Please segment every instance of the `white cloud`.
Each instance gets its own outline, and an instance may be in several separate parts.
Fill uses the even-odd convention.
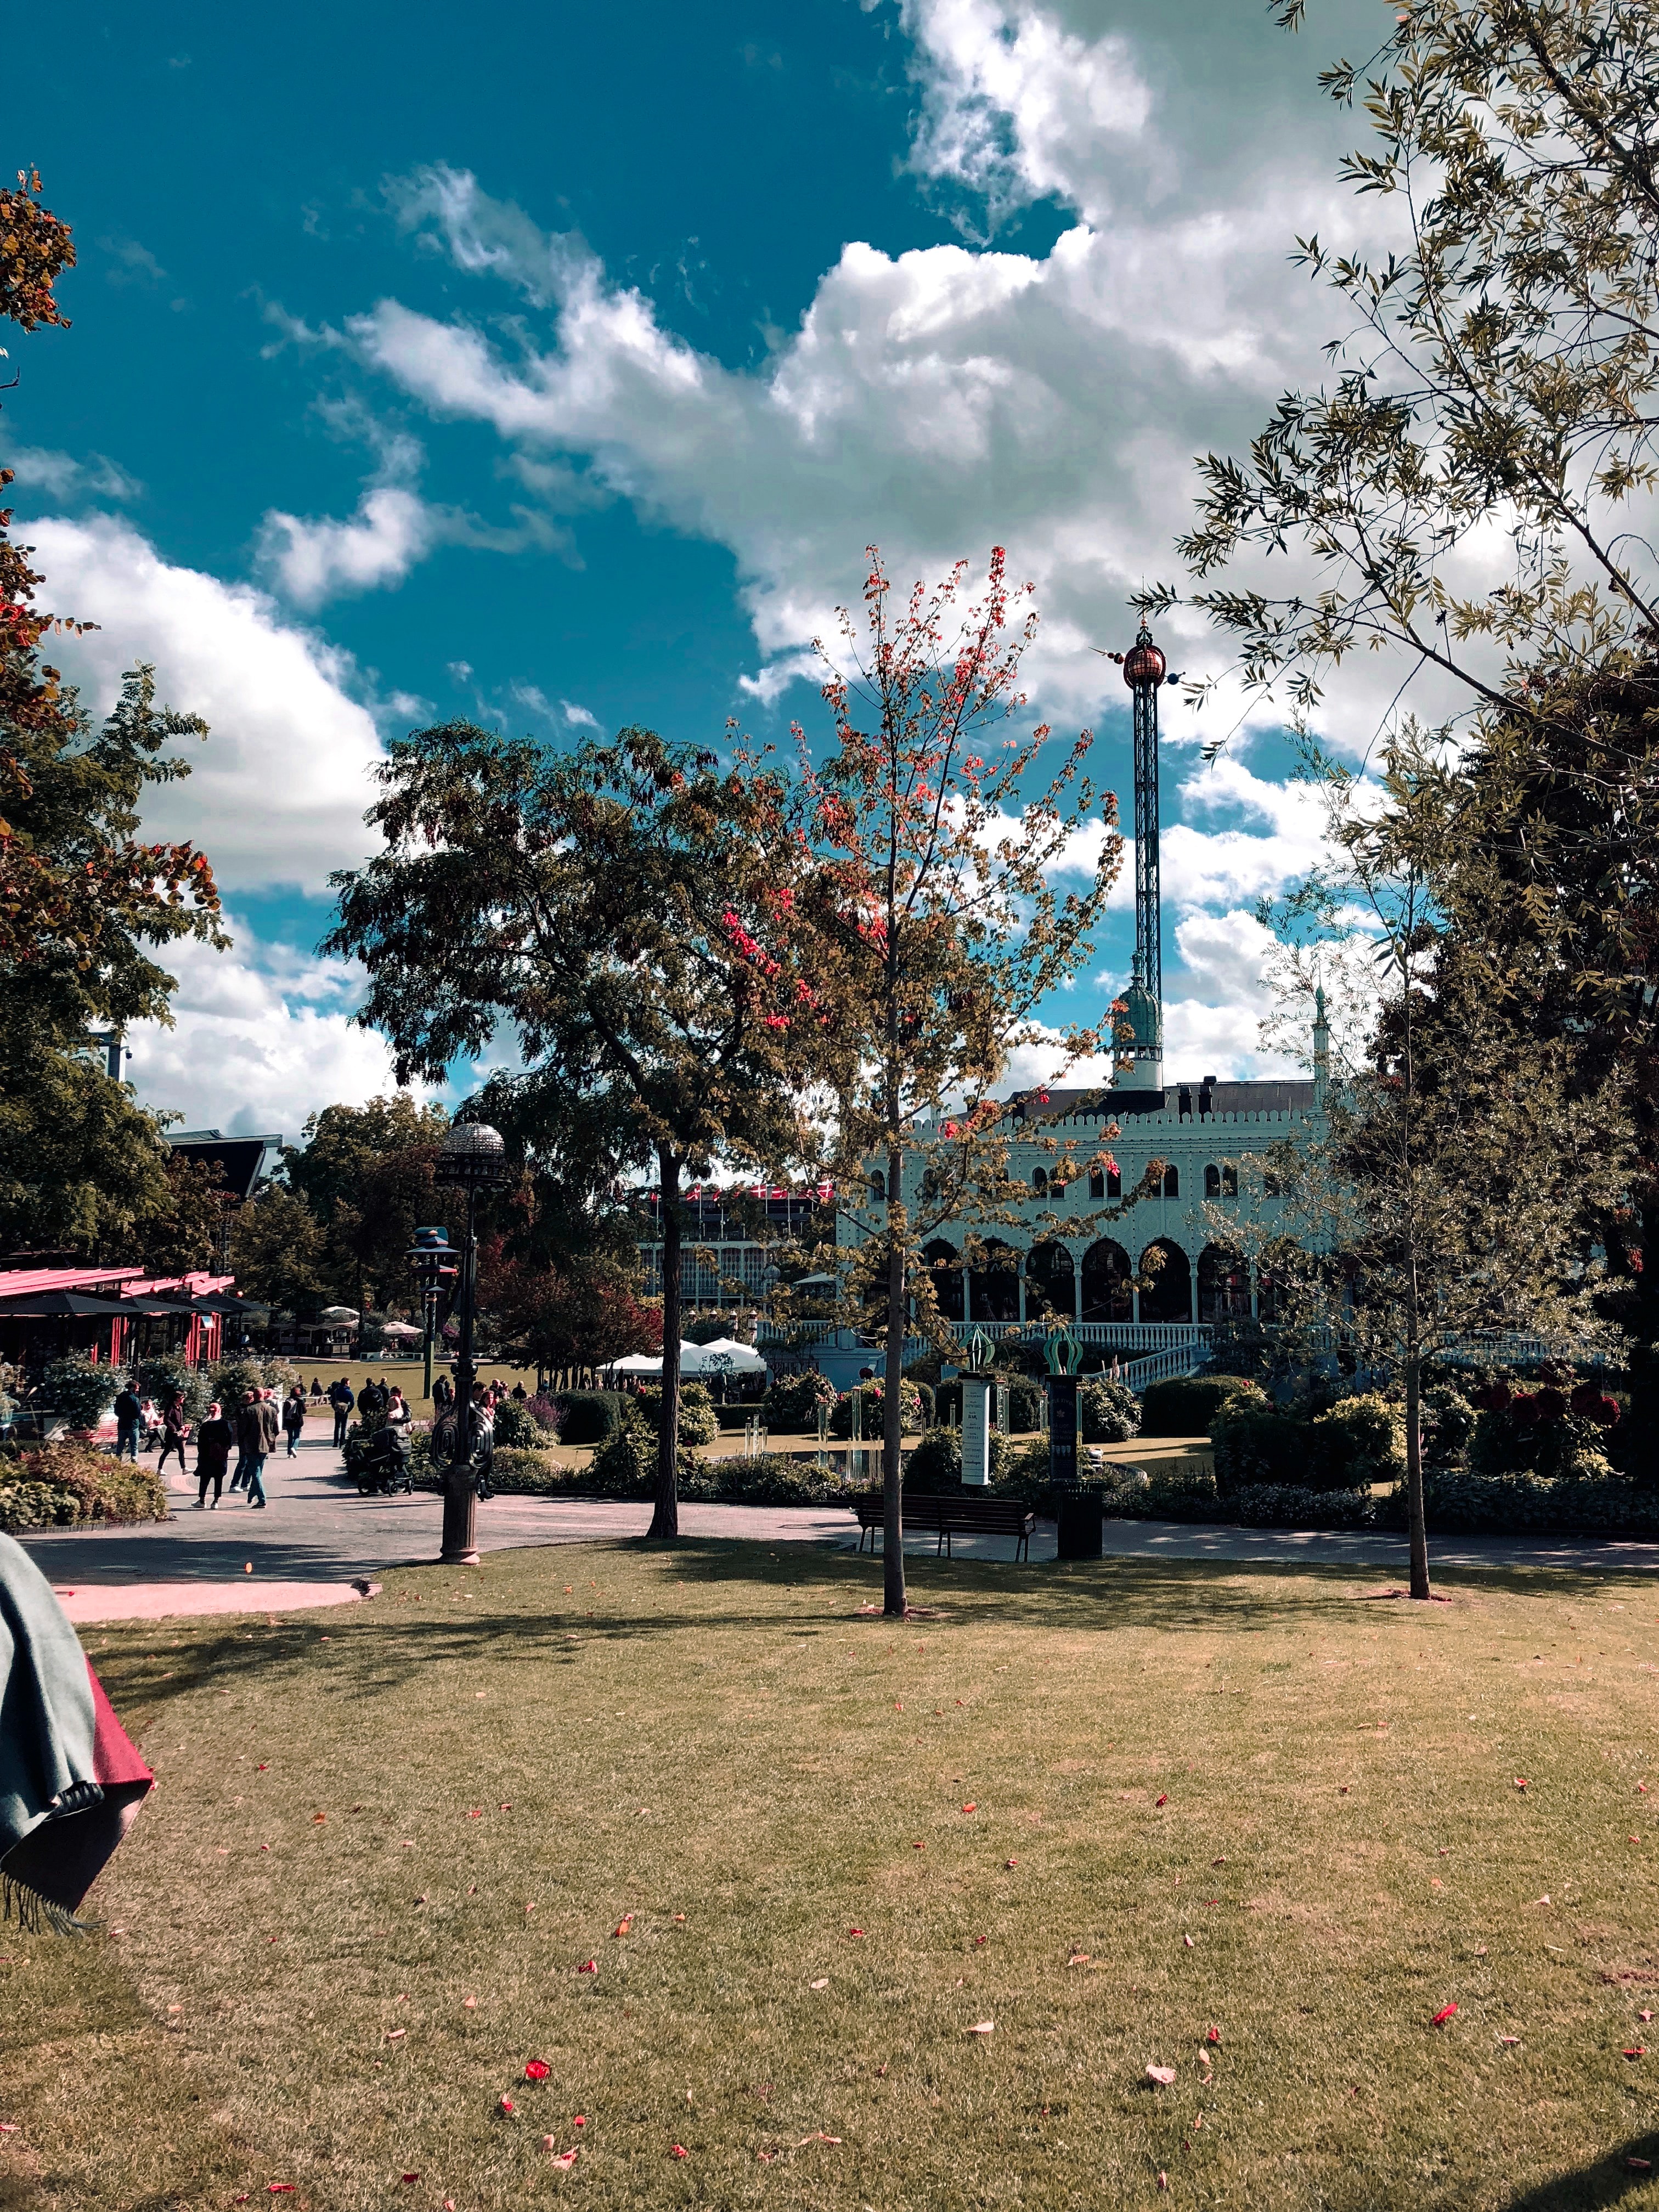
[[[319,960],[291,946],[264,945],[233,923],[237,945],[224,955],[190,942],[172,949],[166,957],[179,980],[173,1029],[144,1024],[130,1033],[130,1078],[145,1107],[181,1113],[185,1127],[217,1127],[228,1133],[278,1133],[297,1142],[307,1115],[332,1102],[359,1103],[395,1088],[388,1048],[378,1034],[353,1027],[348,1015],[362,979],[346,963]]]
[[[356,677],[349,658],[283,618],[263,592],[168,562],[128,524],[103,516],[86,522],[52,518],[29,523],[26,534],[46,580],[45,601],[100,626],[87,636],[57,641],[53,650],[95,713],[106,710],[117,694],[121,672],[142,659],[155,663],[160,696],[169,705],[201,714],[211,726],[209,740],[189,753],[189,778],[156,792],[146,807],[147,834],[195,839],[231,891],[284,884],[320,892],[331,869],[359,862],[369,840],[362,823],[380,746],[372,713],[356,696]]]
[[[331,597],[397,585],[428,554],[441,532],[438,515],[416,493],[397,486],[379,486],[365,491],[354,516],[343,521],[329,519],[305,520],[277,509],[268,513],[262,525],[257,557],[286,597],[302,607],[313,610]]]
[[[127,501],[139,496],[143,487],[117,464],[101,454],[91,453],[83,459],[51,449],[8,447],[0,451],[0,464],[14,471],[17,483],[9,495],[13,501],[38,496],[57,501],[77,503],[91,500]]]

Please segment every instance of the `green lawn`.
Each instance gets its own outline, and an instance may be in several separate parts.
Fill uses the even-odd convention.
[[[1659,2205],[1659,1840],[1653,1584],[1522,1574],[1447,1580],[1449,1605],[1373,1601],[1353,1575],[1121,1561],[1074,1568],[919,1565],[912,1596],[939,1613],[898,1630],[857,1613],[879,1589],[867,1559],[708,1543],[665,1555],[617,1546],[495,1554],[476,1573],[401,1573],[372,1605],[303,1617],[88,1631],[101,1673],[162,1782],[94,1904],[108,1927],[86,1942],[0,1936],[0,2207],[122,2212],[270,2202],[269,2184],[294,2183],[295,2207],[483,2212],[508,2206],[1091,2209],[1121,2204],[1444,2209]]]

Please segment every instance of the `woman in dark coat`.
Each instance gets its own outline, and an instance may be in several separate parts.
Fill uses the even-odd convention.
[[[198,1452],[198,1510],[206,1504],[209,1481],[213,1485],[212,1507],[219,1504],[230,1451],[235,1437],[234,1425],[223,1416],[217,1402],[210,1406],[208,1418],[201,1424],[197,1435]]]
[[[184,1447],[191,1431],[182,1392],[175,1389],[169,1393],[162,1410],[163,1442],[156,1471],[159,1476],[164,1470],[170,1455],[176,1451],[182,1475],[187,1470]]]

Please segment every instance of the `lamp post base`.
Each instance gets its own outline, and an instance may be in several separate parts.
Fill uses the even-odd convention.
[[[460,1494],[445,1492],[441,1564],[475,1565],[480,1563],[476,1535],[477,1492],[470,1484]]]

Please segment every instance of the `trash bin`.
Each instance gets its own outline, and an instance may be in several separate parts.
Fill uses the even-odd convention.
[[[1103,1555],[1103,1499],[1098,1491],[1080,1489],[1060,1497],[1058,1513],[1058,1557],[1062,1559],[1098,1559]]]

